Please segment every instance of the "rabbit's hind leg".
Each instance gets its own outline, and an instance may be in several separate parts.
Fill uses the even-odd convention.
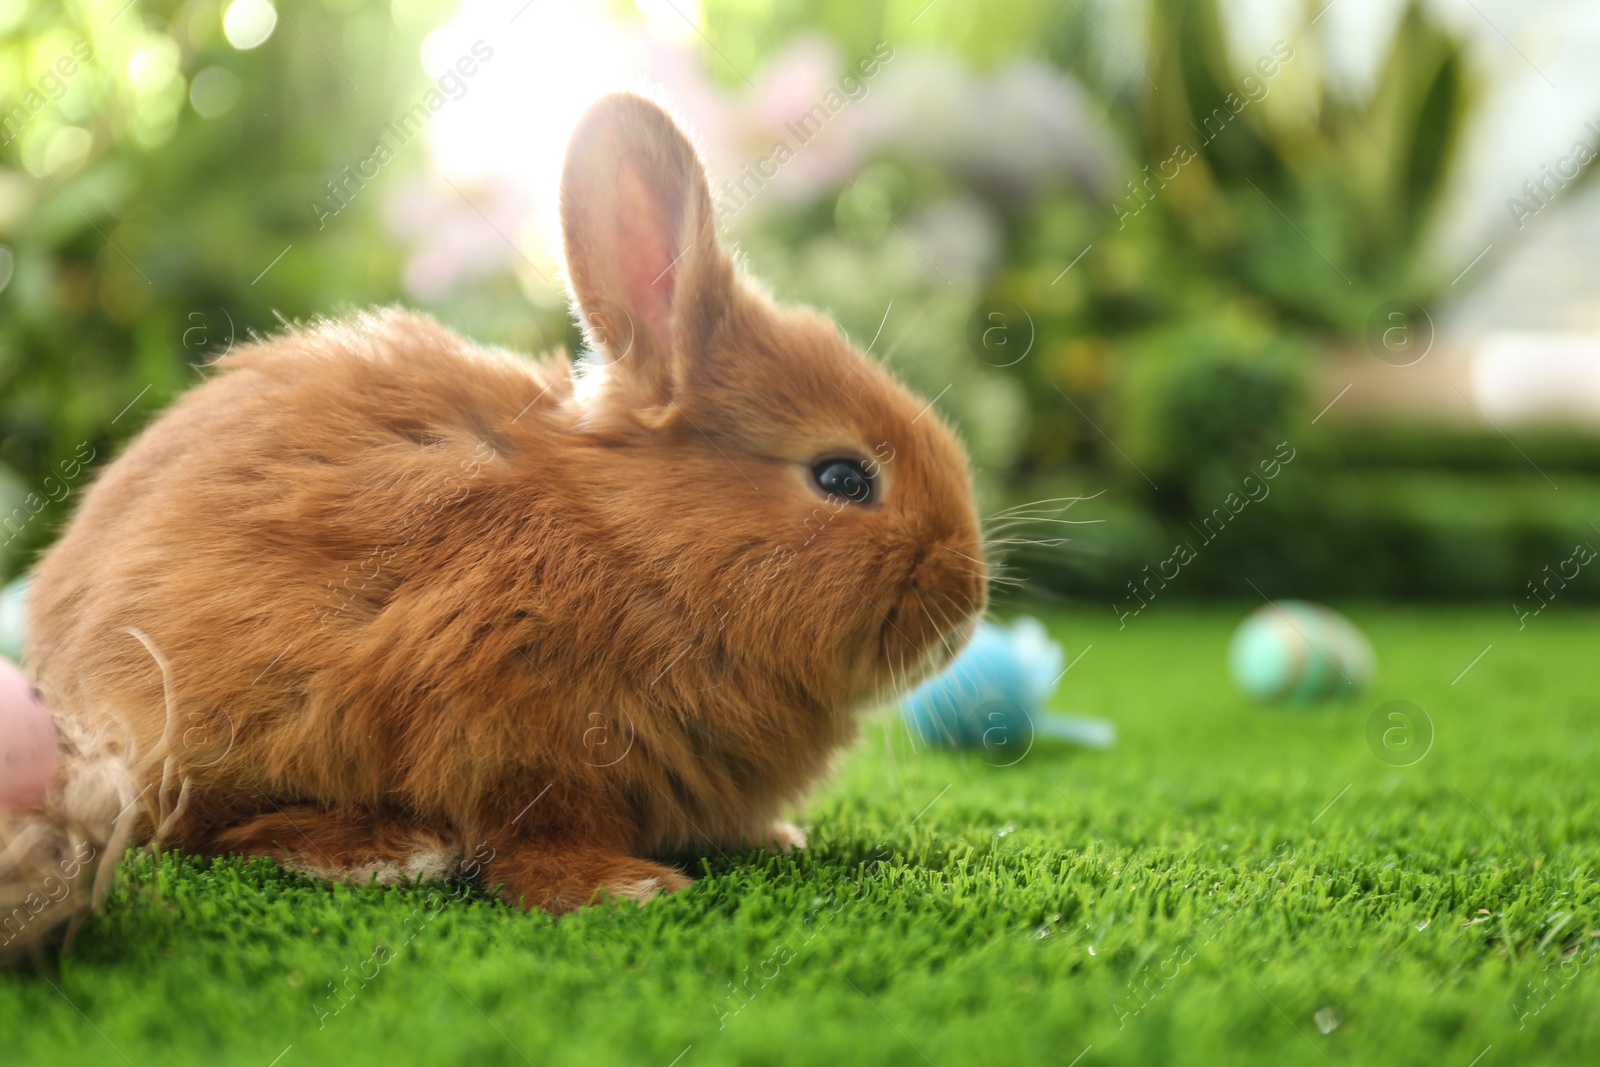
[[[407,881],[446,879],[460,872],[464,850],[460,839],[452,831],[427,827],[397,814],[296,804],[283,806],[214,832],[203,849],[208,853],[269,857],[290,869],[329,880],[389,885]]]
[[[660,894],[675,892],[692,884],[692,880],[676,869],[607,848],[552,839],[548,840],[523,840],[496,854],[487,862],[482,879],[486,887],[497,890],[503,901],[526,908],[538,908],[558,915],[609,897],[643,904]]]

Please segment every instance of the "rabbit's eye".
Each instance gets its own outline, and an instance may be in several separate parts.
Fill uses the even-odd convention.
[[[817,486],[825,493],[841,496],[857,504],[867,504],[873,495],[873,478],[863,464],[855,460],[836,458],[819,461],[811,469]]]

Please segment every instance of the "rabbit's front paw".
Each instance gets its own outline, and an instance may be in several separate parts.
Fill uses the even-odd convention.
[[[785,822],[775,822],[763,832],[748,835],[733,843],[735,848],[761,848],[773,853],[789,853],[807,848],[807,837],[803,829],[791,823]]]
[[[770,851],[787,853],[807,849],[807,836],[803,829],[791,823],[785,822],[777,822],[769,829],[764,845]]]
[[[761,842],[769,853],[795,853],[795,851],[805,851],[805,831],[792,822],[774,822],[773,829],[766,831],[766,840]]]

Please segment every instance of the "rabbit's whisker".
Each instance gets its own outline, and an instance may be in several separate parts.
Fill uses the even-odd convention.
[[[983,566],[985,561],[970,556],[946,545],[940,545],[937,547],[968,560],[973,563]]]
[[[1102,489],[1100,492],[1085,496],[1078,496],[1047,498],[1020,504],[993,513],[989,518],[996,518],[1027,509],[1064,502],[1060,507],[1048,510],[1055,512],[1066,510],[1079,502],[1096,499],[1107,491]]]
[[[1101,524],[1108,520],[1102,519],[1074,520],[1048,517],[1037,515],[1030,515],[1026,516],[1016,516],[1006,522],[1011,526],[1027,525],[1033,523],[1046,523],[1068,525],[1078,525]]]
[[[1054,548],[1068,543],[1072,539],[1064,538],[1037,539],[1033,538],[1011,538],[986,541],[984,547],[1013,546],[1024,546]]]
[[[946,652],[953,659],[955,655],[955,651],[950,644],[942,626],[934,618],[925,599],[919,594],[917,598],[919,606],[930,625],[934,629],[935,633]]]

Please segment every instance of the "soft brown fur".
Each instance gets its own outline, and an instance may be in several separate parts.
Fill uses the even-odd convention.
[[[29,662],[59,718],[125,720],[137,751],[158,749],[172,699],[183,732],[174,745],[190,794],[164,841],[192,852],[270,854],[318,873],[362,877],[437,874],[476,854],[476,875],[510,900],[562,912],[604,893],[641,899],[689,881],[653,856],[801,841],[775,819],[813,784],[856,731],[857,712],[945,662],[984,608],[985,569],[963,452],[938,416],[855,350],[826,318],[776,307],[746,283],[716,241],[703,166],[666,113],[635,95],[600,101],[573,134],[561,195],[569,279],[595,352],[578,368],[476,347],[426,318],[391,308],[294,331],[232,354],[108,466],[37,571],[30,604]],[[840,455],[877,463],[877,500],[866,507],[825,497],[810,479],[812,461]],[[130,632],[135,627],[172,667],[168,687],[156,659]]]

